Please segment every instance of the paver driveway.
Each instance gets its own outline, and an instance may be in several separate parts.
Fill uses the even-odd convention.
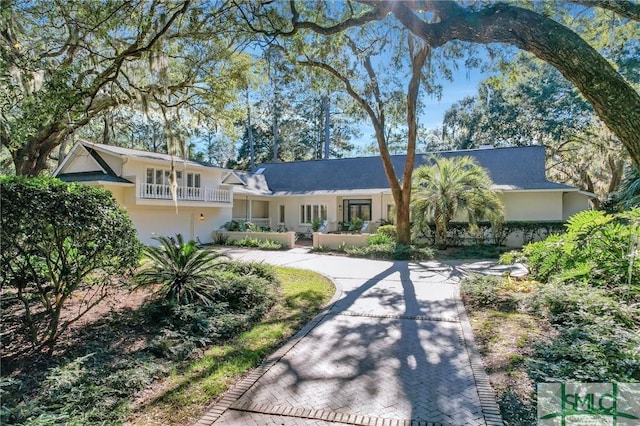
[[[501,425],[502,421],[475,346],[466,314],[459,300],[457,282],[464,268],[484,271],[495,266],[487,262],[455,266],[432,262],[377,261],[311,254],[296,249],[285,252],[265,252],[233,249],[228,252],[232,257],[313,270],[332,278],[338,289],[334,303],[250,375],[238,384],[210,409],[197,424],[236,425],[331,425],[335,424],[390,425],[394,424],[465,425]]]

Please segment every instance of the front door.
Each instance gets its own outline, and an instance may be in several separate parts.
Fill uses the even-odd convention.
[[[343,209],[344,213],[343,222],[351,222],[353,219],[358,218],[362,219],[364,221],[371,221],[371,199],[348,199],[343,202],[344,204]]]

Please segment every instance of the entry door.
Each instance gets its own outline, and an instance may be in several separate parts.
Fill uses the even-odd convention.
[[[359,218],[366,222],[371,220],[371,199],[354,199],[352,200],[345,200],[344,203],[345,205],[343,209],[346,217],[342,219],[346,222],[353,220],[355,218]]]

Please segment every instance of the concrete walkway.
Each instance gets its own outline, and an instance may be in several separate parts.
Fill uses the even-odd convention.
[[[499,274],[503,269],[491,262],[457,262],[449,264],[430,262],[377,261],[334,256],[309,254],[305,249],[295,249],[285,252],[272,252],[231,249],[227,253],[234,258],[313,270],[331,278],[338,288],[333,303],[287,343],[213,405],[197,425],[331,425],[346,424],[369,425],[502,425],[501,417],[475,345],[467,316],[459,299],[458,280],[467,271]]]

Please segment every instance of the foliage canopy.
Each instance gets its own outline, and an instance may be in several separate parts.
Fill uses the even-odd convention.
[[[35,348],[47,346],[51,350],[62,333],[101,300],[109,286],[115,285],[117,278],[133,269],[137,264],[141,247],[128,214],[116,202],[109,191],[100,188],[64,183],[57,179],[47,178],[0,177],[0,203],[2,207],[0,233],[2,277],[1,284],[3,295],[17,297],[24,307],[23,322],[26,336]],[[78,291],[84,295],[79,310],[69,317],[61,318],[62,309],[69,298]]]

